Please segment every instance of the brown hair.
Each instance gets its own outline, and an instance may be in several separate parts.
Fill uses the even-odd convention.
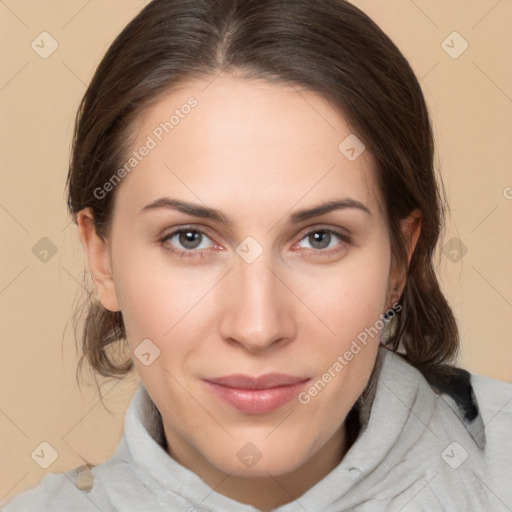
[[[260,78],[301,87],[321,95],[343,114],[377,162],[377,181],[384,199],[393,256],[407,271],[407,281],[400,300],[402,307],[389,322],[385,344],[420,369],[440,372],[457,353],[459,341],[455,318],[440,289],[433,266],[433,256],[443,223],[446,206],[435,174],[433,137],[429,115],[419,83],[407,61],[387,35],[362,11],[344,0],[153,0],[131,21],[112,44],[98,67],[82,101],[77,115],[68,180],[68,208],[75,222],[77,213],[88,206],[93,210],[95,229],[100,237],[108,237],[116,189],[100,200],[94,194],[120,167],[129,151],[130,130],[142,112],[154,101],[188,79],[213,77],[222,70],[235,71],[245,78]],[[122,314],[108,311],[90,293],[83,326],[79,334],[83,353],[79,367],[86,358],[95,371],[104,376],[121,377],[134,367],[128,353],[114,358],[116,348],[127,339]],[[400,234],[400,222],[418,207],[423,215],[421,234],[408,269],[405,249]]]

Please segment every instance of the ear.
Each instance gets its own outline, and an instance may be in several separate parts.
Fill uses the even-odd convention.
[[[409,266],[410,262],[418,241],[421,230],[422,220],[422,215],[420,209],[415,209],[406,219],[401,220],[401,233],[407,253],[407,269]],[[388,297],[390,297],[391,304],[398,301],[405,287],[407,276],[406,270],[398,267],[394,262],[390,280],[390,286],[388,292]]]
[[[77,216],[78,232],[81,243],[86,253],[92,278],[102,305],[108,310],[114,312],[120,311],[120,306],[118,301],[113,279],[110,258],[110,252],[108,243],[98,236],[95,229],[93,219],[93,212],[89,207],[79,212]]]

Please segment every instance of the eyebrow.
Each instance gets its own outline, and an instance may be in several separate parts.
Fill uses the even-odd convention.
[[[222,212],[212,208],[175,199],[167,198],[161,198],[144,207],[138,214],[143,214],[150,211],[165,209],[175,210],[185,214],[218,222],[228,227],[232,227],[233,221]],[[361,202],[352,198],[342,198],[344,199],[334,200],[320,204],[311,208],[300,210],[290,215],[288,219],[288,223],[295,224],[332,212],[336,210],[355,209],[362,211],[371,216],[371,211]]]

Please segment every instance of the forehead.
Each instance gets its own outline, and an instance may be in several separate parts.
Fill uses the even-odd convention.
[[[380,210],[379,192],[375,185],[372,156],[366,150],[353,162],[346,157],[344,140],[353,141],[354,134],[347,120],[319,95],[293,86],[261,80],[237,78],[226,73],[209,80],[190,81],[169,92],[147,109],[134,126],[132,150],[138,153],[137,160],[121,184],[118,196],[137,209],[160,197],[169,196],[201,201],[217,208],[230,205],[239,212],[250,212],[253,205],[259,212],[289,209],[296,204],[306,206],[323,200],[349,196],[367,204],[372,211]],[[145,147],[150,150],[138,151]]]

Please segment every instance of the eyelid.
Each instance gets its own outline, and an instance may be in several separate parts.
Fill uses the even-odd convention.
[[[341,237],[350,238],[353,236],[348,229],[337,226],[333,226],[324,224],[314,224],[307,227],[302,230],[299,236],[299,241],[307,235],[313,232],[327,231],[335,234]]]

